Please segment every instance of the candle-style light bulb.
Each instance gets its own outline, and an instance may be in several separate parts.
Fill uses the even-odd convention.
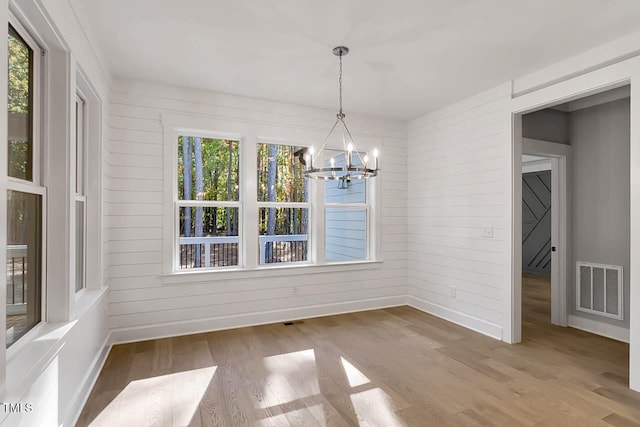
[[[313,168],[313,158],[315,151],[314,147],[312,146],[308,148],[307,163],[309,168]]]
[[[375,149],[373,150],[374,162],[375,170],[378,170],[379,168],[379,154],[377,149]]]
[[[364,165],[363,165],[366,170],[367,167],[368,159],[368,155],[365,155],[363,159]]]
[[[347,147],[347,166],[349,169],[352,165],[352,158],[353,148],[354,148],[352,143],[349,143]]]

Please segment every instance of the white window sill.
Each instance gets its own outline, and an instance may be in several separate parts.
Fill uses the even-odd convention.
[[[158,276],[164,284],[194,283],[201,282],[209,282],[219,280],[228,280],[231,278],[238,278],[242,279],[253,278],[287,276],[291,276],[303,274],[321,274],[333,272],[365,270],[381,268],[383,261],[379,260],[364,260],[360,261],[333,263],[329,263],[321,265],[304,263],[284,265],[276,265],[260,266],[252,269],[244,268],[202,269],[176,272],[164,274]]]
[[[37,326],[13,345],[7,349],[6,384],[7,398],[19,398],[26,394],[31,386],[55,358],[63,347],[65,342],[61,338],[70,330],[74,322],[64,322],[53,324],[42,324]]]
[[[81,297],[75,304],[75,310],[71,312],[69,321],[53,323],[42,323],[36,326],[7,349],[6,382],[6,390],[11,393],[11,397],[19,398],[22,394],[26,393],[33,383],[47,368],[64,346],[64,337],[73,327],[81,316],[88,310],[107,292],[108,288],[104,287],[96,290],[84,290]]]
[[[76,293],[74,302],[69,316],[70,320],[78,319],[84,315],[108,290],[106,286],[99,289],[88,289],[86,288]]]

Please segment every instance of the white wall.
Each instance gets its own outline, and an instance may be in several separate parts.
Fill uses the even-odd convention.
[[[630,139],[630,100],[627,98],[576,111],[570,113],[569,125],[572,150],[572,185],[571,192],[572,262],[569,271],[568,286],[570,290],[569,307],[570,313],[574,316],[627,329],[629,328],[630,216],[630,171],[629,167]],[[576,287],[575,268],[576,262],[588,262],[623,266],[623,307],[624,317],[622,321],[582,312],[576,310]],[[608,335],[615,337],[615,332]]]
[[[408,291],[410,304],[429,312],[501,340],[505,291],[510,284],[509,270],[510,260],[506,255],[508,235],[507,202],[510,186],[506,185],[510,164],[509,114],[507,109],[510,98],[510,85],[504,85],[409,122],[408,171],[408,226],[411,232],[408,236]],[[493,238],[482,237],[483,227],[490,227],[493,231]]]
[[[114,340],[118,342],[225,328],[340,312],[403,304],[406,299],[406,129],[402,123],[352,116],[346,117],[357,143],[358,136],[382,140],[382,172],[378,179],[381,186],[381,263],[342,267],[316,267],[260,272],[224,272],[202,275],[162,276],[163,202],[163,137],[162,116],[178,114],[210,119],[224,128],[211,130],[234,132],[239,127],[256,136],[278,138],[278,133],[312,132],[324,136],[331,126],[334,113],[329,111],[172,87],[122,81],[114,84],[111,96],[109,124],[111,138],[108,150],[108,181],[105,188],[107,235],[106,249],[108,260],[110,295],[110,322]],[[292,284],[298,287],[299,296],[292,296]],[[255,139],[247,138],[246,143],[256,143]]]
[[[66,310],[66,318],[61,321],[44,325],[38,332],[38,336],[17,352],[10,350],[6,366],[7,377],[0,401],[7,403],[31,403],[32,411],[24,413],[6,413],[4,409],[0,413],[0,426],[26,425],[41,426],[72,425],[79,413],[106,356],[108,331],[106,314],[108,294],[102,286],[102,281],[98,278],[96,283],[91,283],[94,289],[84,293],[84,297],[67,307],[49,307],[57,316]],[[16,0],[15,4],[31,17],[39,8],[46,21],[55,23],[55,30],[70,53],[69,63],[70,82],[75,81],[75,64],[81,67],[100,97],[106,100],[109,77],[103,70],[93,48],[87,40],[67,0],[34,1],[30,0]],[[61,227],[67,218],[49,217],[49,227]],[[64,286],[71,288],[71,283],[55,283],[49,288],[51,292]],[[0,113],[0,129],[6,129],[6,116]],[[61,249],[53,242],[49,242],[49,248],[52,252]],[[2,323],[5,318],[5,304],[0,304]],[[0,275],[2,292],[5,292],[5,275]],[[3,88],[7,86],[5,72],[0,79]],[[0,143],[0,150],[6,153],[6,146]],[[64,170],[65,165],[50,165]],[[6,204],[0,203],[1,209],[6,209]],[[2,191],[0,197],[5,198],[6,192]],[[90,141],[95,145],[101,141]],[[6,46],[3,51],[6,59]],[[99,245],[99,240],[92,243]]]

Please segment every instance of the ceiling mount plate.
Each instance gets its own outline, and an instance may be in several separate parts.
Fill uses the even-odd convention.
[[[349,48],[348,48],[344,46],[337,46],[339,47],[335,47],[333,50],[334,55],[342,57],[343,56],[347,55],[349,52]]]

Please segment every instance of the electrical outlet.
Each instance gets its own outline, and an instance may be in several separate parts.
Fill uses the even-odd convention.
[[[493,238],[493,227],[491,226],[483,226],[482,229],[482,237],[485,238]]]
[[[299,288],[297,286],[293,286],[295,287],[292,287],[291,295],[294,296],[298,296],[299,294]]]
[[[450,290],[450,296],[454,298],[456,297],[456,289],[455,287],[451,287]]]

